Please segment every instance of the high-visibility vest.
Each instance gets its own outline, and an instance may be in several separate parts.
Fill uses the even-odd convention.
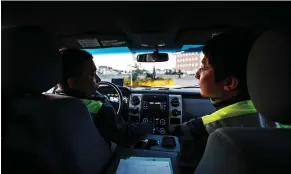
[[[210,123],[224,119],[231,117],[234,117],[244,115],[257,113],[257,111],[254,106],[251,100],[245,100],[247,101],[242,101],[228,106],[220,109],[213,113],[202,117],[203,124],[206,125]]]
[[[278,123],[276,123],[276,128],[280,128],[291,129],[291,125],[287,125]]]
[[[220,120],[231,117],[239,116],[244,115],[257,113],[257,111],[254,106],[251,100],[246,100],[248,101],[244,101],[233,104],[223,108],[209,115],[202,117],[202,120],[204,125]],[[278,123],[276,123],[276,128],[291,128],[291,125],[287,125]]]
[[[82,100],[86,106],[89,112],[93,114],[97,114],[99,111],[103,104],[102,102],[93,100],[86,99],[82,99]]]

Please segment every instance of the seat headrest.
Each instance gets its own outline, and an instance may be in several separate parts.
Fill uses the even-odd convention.
[[[29,93],[40,94],[56,85],[60,79],[61,75],[61,58],[58,51],[57,41],[46,31],[40,27],[28,26],[15,26],[17,27],[5,28],[2,29],[2,63],[3,83],[2,90],[6,93],[10,93],[25,94]]]
[[[291,104],[289,100],[291,91],[291,80],[290,76],[291,72],[290,64],[291,54],[291,37],[290,30],[269,30],[262,34],[255,43],[249,55],[249,58],[247,72],[247,79],[249,91],[252,100],[255,106],[260,113],[271,120],[279,122],[285,124],[291,124],[291,115],[289,109],[291,108]]]

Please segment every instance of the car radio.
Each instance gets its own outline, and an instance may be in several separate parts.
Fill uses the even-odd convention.
[[[137,112],[131,112],[130,115],[131,121],[138,122],[151,123],[153,126],[153,134],[159,134],[164,135],[173,132],[176,126],[182,124],[182,99],[181,95],[157,94],[132,94],[130,98],[129,107],[131,109],[135,109]]]
[[[144,94],[143,97],[142,106],[142,110],[140,114],[140,118],[142,122],[148,122],[153,124],[153,134],[166,134],[169,130],[168,131],[169,126],[168,115],[169,117],[168,108],[168,95],[150,94]]]

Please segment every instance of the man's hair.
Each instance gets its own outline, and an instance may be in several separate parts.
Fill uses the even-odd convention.
[[[73,49],[65,49],[60,51],[62,58],[62,77],[61,84],[66,84],[68,79],[72,77],[78,76],[82,74],[84,70],[84,63],[88,60],[92,60],[93,58],[93,56],[89,53],[83,50]]]
[[[262,30],[257,30],[251,29],[241,28],[239,29],[235,29],[218,35],[214,37],[206,43],[203,49],[204,55],[208,57],[209,64],[213,67],[214,71],[215,81],[217,82],[223,80],[228,77],[232,76],[238,78],[238,89],[244,97],[249,98],[248,89],[247,90],[246,72],[247,66],[248,56],[253,44],[258,37],[262,32]]]

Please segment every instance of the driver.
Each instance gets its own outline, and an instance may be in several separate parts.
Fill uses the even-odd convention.
[[[100,80],[96,73],[96,67],[93,60],[93,56],[87,52],[82,50],[74,49],[66,49],[61,51],[63,67],[63,72],[61,81],[58,85],[59,89],[55,93],[63,95],[72,96],[81,99],[87,107],[93,119],[94,123],[102,136],[109,145],[111,145],[111,141],[121,146],[128,146],[134,143],[143,136],[147,133],[152,131],[152,127],[148,125],[144,124],[129,124],[125,122],[120,116],[118,116],[114,108],[108,100],[104,101],[99,101],[93,96],[96,94],[97,84]]]
[[[257,112],[251,100],[247,89],[246,76],[247,58],[253,43],[260,33],[249,29],[237,29],[232,31],[226,32],[216,36],[206,43],[203,49],[204,56],[201,67],[196,74],[196,77],[199,81],[202,96],[205,97],[210,98],[217,112],[202,117],[198,117],[182,124],[180,128],[180,135],[179,140],[181,145],[180,162],[181,166],[190,165],[195,168],[203,155],[207,140],[209,134],[219,128],[226,127],[262,127],[262,117]],[[275,124],[264,119],[265,123],[264,127],[273,126]]]

